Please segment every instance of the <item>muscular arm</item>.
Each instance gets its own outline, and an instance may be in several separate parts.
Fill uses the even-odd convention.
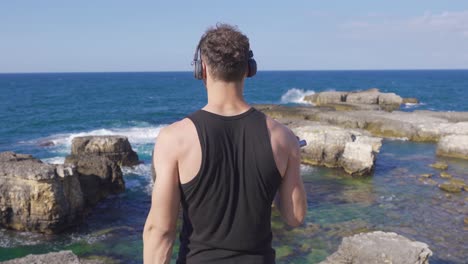
[[[278,194],[275,200],[275,204],[279,210],[283,218],[288,225],[295,227],[300,225],[303,223],[307,210],[307,199],[302,179],[300,173],[300,163],[301,159],[300,154],[300,148],[297,139],[291,131],[287,129],[287,141],[289,152],[287,166],[283,180],[280,186]]]
[[[175,235],[180,199],[180,192],[178,186],[178,156],[175,139],[170,127],[166,127],[161,130],[157,138],[157,142],[154,149],[153,162],[157,177],[156,178],[153,187],[151,208],[144,227],[143,238],[144,247],[143,254],[145,264],[160,263],[170,263]]]

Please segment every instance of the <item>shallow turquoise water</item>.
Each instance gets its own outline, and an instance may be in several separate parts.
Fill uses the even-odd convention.
[[[133,147],[145,164],[124,171],[127,190],[122,194],[108,198],[94,209],[83,224],[60,235],[46,235],[0,230],[0,261],[30,254],[69,249],[81,256],[105,256],[128,263],[142,263],[142,230],[150,204],[150,191],[149,160],[154,140],[160,128],[203,106],[206,99],[201,83],[193,81],[190,73],[104,73],[99,74],[60,74],[0,75],[0,151],[9,150],[32,154],[48,162],[61,162],[70,150],[71,138],[78,135],[97,134],[122,134],[128,136]],[[427,166],[436,160],[434,144],[428,144],[386,140],[378,157],[374,174],[370,177],[353,179],[338,169],[303,167],[302,174],[308,194],[309,209],[306,226],[295,229],[286,228],[275,212],[273,219],[274,245],[277,250],[278,263],[316,263],[335,251],[342,237],[365,231],[377,230],[392,231],[429,244],[435,255],[430,263],[464,263],[468,257],[468,231],[463,224],[463,217],[468,215],[467,192],[447,196],[435,186],[421,182],[418,175],[422,173],[435,173],[434,180],[440,182],[437,171]],[[418,97],[426,104],[402,109],[409,112],[415,109],[457,110],[468,111],[464,98],[468,92],[468,71],[383,71],[369,72],[352,71],[348,72],[265,72],[248,81],[245,92],[248,101],[254,103],[289,103],[300,102],[300,96],[311,92],[331,89],[342,90],[376,87],[410,97]],[[468,182],[468,162],[451,159],[440,159],[448,161],[451,174]],[[53,141],[56,146],[44,147],[39,143]]]

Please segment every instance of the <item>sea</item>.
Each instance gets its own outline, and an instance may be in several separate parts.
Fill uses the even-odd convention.
[[[71,250],[81,258],[102,260],[111,263],[142,263],[142,231],[150,207],[152,183],[150,165],[153,146],[160,129],[203,107],[207,102],[206,90],[202,82],[194,79],[191,72],[121,72],[117,73],[34,73],[0,74],[0,150],[31,154],[47,163],[62,163],[70,151],[72,139],[77,136],[94,135],[125,135],[144,163],[132,168],[123,168],[126,192],[108,197],[94,208],[83,223],[60,234],[52,235],[12,231],[0,228],[0,261],[36,254],[62,250]],[[308,211],[305,225],[294,229],[285,225],[276,211],[272,212],[272,224],[277,263],[318,263],[336,250],[343,237],[363,232],[379,230],[401,234],[411,239],[426,243],[434,253],[430,263],[468,263],[468,228],[462,221],[467,216],[468,198],[467,192],[449,195],[418,180],[420,173],[439,173],[428,165],[436,161],[446,161],[449,165],[448,172],[468,183],[468,161],[436,157],[434,143],[418,143],[401,140],[385,140],[377,159],[375,171],[368,177],[350,177],[341,170],[301,165],[301,171],[308,197]],[[378,70],[374,71],[259,71],[255,77],[246,80],[244,94],[246,101],[252,105],[259,104],[308,105],[303,96],[323,91],[347,91],[378,88],[383,92],[392,92],[402,96],[419,98],[420,103],[403,105],[401,111],[429,110],[438,111],[468,111],[468,70]],[[176,241],[173,253],[173,261],[179,248]]]

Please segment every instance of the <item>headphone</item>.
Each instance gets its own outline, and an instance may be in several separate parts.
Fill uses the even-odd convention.
[[[203,80],[203,71],[201,57],[201,53],[199,45],[198,44],[194,57],[194,61],[193,59],[192,65],[194,65],[194,77],[199,80]],[[257,64],[255,60],[254,58],[253,60],[253,54],[252,50],[249,50],[248,58],[248,70],[247,77],[252,77],[256,74],[257,70]]]

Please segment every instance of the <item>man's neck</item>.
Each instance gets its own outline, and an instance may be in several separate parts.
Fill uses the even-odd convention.
[[[243,95],[243,90],[244,82],[233,82],[207,81],[207,91],[208,103],[202,108],[205,110],[216,113],[222,115],[235,115],[241,113],[245,111],[250,107],[245,101]]]

